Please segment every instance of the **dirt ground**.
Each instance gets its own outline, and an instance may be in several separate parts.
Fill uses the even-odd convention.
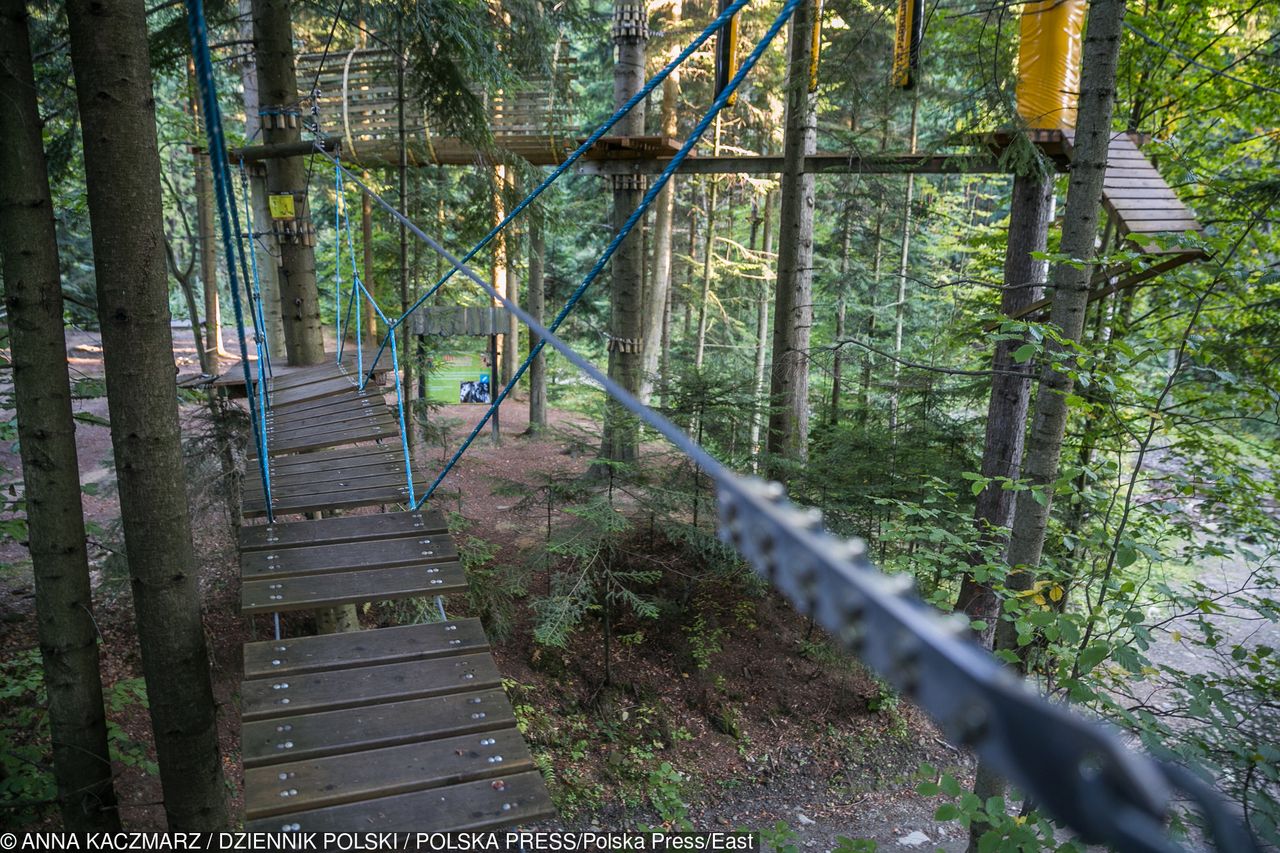
[[[676,625],[619,625],[617,633],[651,631],[653,641],[618,647],[614,661],[619,686],[603,691],[598,629],[588,625],[562,653],[540,654],[530,641],[527,614],[494,652],[518,710],[528,708],[531,746],[547,758],[554,788],[568,805],[559,824],[612,829],[659,821],[651,803],[635,794],[643,788],[643,770],[667,761],[684,777],[679,786],[695,828],[766,828],[783,821],[796,834],[792,844],[829,851],[839,836],[876,839],[882,849],[963,850],[959,827],[931,820],[935,804],[915,795],[915,769],[924,760],[966,776],[971,762],[948,746],[914,708],[893,703],[872,711],[881,689],[859,666],[839,658],[782,601],[766,594],[731,613],[712,599],[703,607],[720,625],[718,650],[705,670],[691,665]],[[546,506],[523,507],[508,486],[511,480],[533,485],[549,476],[570,478],[585,474],[595,453],[589,442],[596,427],[585,418],[553,409],[551,431],[536,438],[519,435],[528,427],[526,401],[514,398],[501,409],[503,442],[495,447],[485,434],[442,484],[438,506],[466,517],[469,533],[496,545],[495,565],[515,564],[541,554]],[[238,615],[239,581],[232,532],[213,467],[198,450],[204,408],[193,401],[182,408],[189,444],[193,527],[220,724],[220,738],[234,815],[241,807],[237,696],[242,669],[241,646],[269,629],[265,619],[254,624]],[[107,689],[141,674],[127,583],[113,552],[120,540],[109,430],[95,423],[79,423],[77,432],[86,519],[89,524],[96,618],[102,637],[102,668]],[[34,599],[25,547],[12,543],[0,547],[0,561],[12,567],[0,574],[0,660],[35,646]],[[143,766],[118,765],[117,787],[124,824],[135,829],[163,828],[158,779]],[[95,334],[69,330],[68,357],[74,380],[102,377],[101,347]],[[109,712],[135,755],[153,757],[146,711],[136,701]],[[479,406],[445,406],[431,415],[445,427],[450,451],[484,410]],[[189,330],[174,328],[175,358],[181,375],[199,372]],[[76,402],[76,411],[108,417],[101,387]],[[446,447],[423,447],[417,456],[427,474],[438,472]],[[8,446],[0,448],[0,461],[20,490],[19,459]],[[404,613],[382,605],[365,611],[370,622],[391,621]],[[286,634],[308,632],[306,616],[285,621]],[[545,590],[546,578],[535,571],[528,582],[533,592]],[[451,616],[465,612],[465,603],[450,601]]]

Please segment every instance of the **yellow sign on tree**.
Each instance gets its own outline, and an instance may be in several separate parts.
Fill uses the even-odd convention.
[[[270,216],[274,220],[293,220],[295,216],[295,201],[292,193],[271,193],[268,199]]]

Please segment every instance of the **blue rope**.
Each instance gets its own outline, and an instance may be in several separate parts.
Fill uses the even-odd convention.
[[[209,153],[217,198],[223,245],[237,326],[242,367],[247,391],[252,382],[248,362],[248,352],[236,265],[236,253],[232,236],[240,233],[238,216],[234,202],[212,64],[209,51],[207,29],[202,0],[185,0],[188,17],[188,28],[196,72],[197,84],[204,109],[204,122],[209,145]],[[264,487],[268,520],[274,522],[265,430],[259,426],[256,400],[250,392],[248,399],[259,451],[259,464]],[[241,246],[241,261],[245,260]]]
[[[699,140],[710,126],[715,117],[724,107],[747,74],[790,17],[801,0],[788,0],[779,15],[731,80],[717,97],[693,130],[689,138],[649,188],[638,207],[633,211],[597,261],[547,329],[554,333],[600,273]],[[416,510],[430,497],[467,450],[546,344],[545,337],[538,342],[468,436],[414,506]]]
[[[351,298],[348,302],[348,315],[351,310],[351,303],[355,302],[355,333],[357,344],[358,375],[364,378],[363,363],[361,317],[361,295],[368,299],[373,310],[382,320],[385,325],[392,326],[391,322],[361,278],[356,263],[350,217],[346,210],[345,186],[343,180],[344,169],[339,160],[335,160],[336,218],[340,215],[347,241],[352,277]],[[391,342],[392,371],[394,375],[398,417],[410,504],[415,503],[416,497],[408,438],[407,423],[396,344],[393,336]],[[336,240],[339,252],[339,266],[342,236],[340,231]],[[359,388],[364,389],[366,383],[362,381]]]
[[[678,67],[747,4],[751,0],[737,0],[728,6],[678,55],[674,58],[586,139],[565,161],[558,166],[498,224],[461,258],[460,263],[465,264],[481,251],[509,224],[589,150],[635,106],[646,98]],[[389,339],[405,319],[430,298],[450,279],[457,270],[455,265],[441,279],[406,309],[386,332]],[[375,369],[387,345],[387,338],[384,338],[371,364],[370,373]],[[369,377],[362,375],[361,382],[362,389]]]

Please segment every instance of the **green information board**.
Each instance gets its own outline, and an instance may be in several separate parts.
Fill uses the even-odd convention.
[[[427,381],[427,396],[430,401],[449,404],[466,403],[480,403],[487,404],[491,402],[491,389],[489,359],[486,354],[477,353],[436,354],[428,366]]]

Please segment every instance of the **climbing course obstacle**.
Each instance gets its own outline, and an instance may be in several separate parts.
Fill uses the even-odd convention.
[[[1218,795],[1186,771],[1133,751],[1116,732],[1042,699],[969,639],[967,621],[945,618],[913,596],[908,579],[879,573],[860,544],[825,533],[820,513],[787,502],[782,486],[737,476],[663,416],[645,407],[554,333],[673,174],[686,165],[699,139],[790,18],[800,0],[785,0],[773,22],[669,161],[654,161],[657,178],[553,321],[544,327],[466,264],[549,186],[603,140],[617,121],[746,5],[736,0],[620,110],[563,158],[540,185],[462,258],[456,257],[360,180],[322,138],[313,151],[333,164],[336,188],[351,180],[443,259],[450,271],[394,320],[383,313],[353,268],[346,306],[338,304],[338,336],[365,303],[381,317],[388,331],[368,360],[357,337],[354,372],[340,349],[332,366],[276,381],[260,356],[256,381],[251,375],[235,265],[233,198],[229,179],[216,180],[255,438],[255,466],[260,480],[246,497],[245,510],[268,520],[240,531],[244,612],[251,614],[455,591],[466,585],[451,540],[428,500],[530,363],[526,360],[444,468],[420,491],[406,438],[395,331],[457,272],[521,321],[540,339],[534,354],[549,345],[646,425],[692,459],[717,487],[721,536],[790,600],[911,700],[929,712],[952,741],[972,748],[1082,839],[1132,850],[1176,850],[1164,827],[1176,799],[1195,805],[1219,849],[1249,851],[1257,846]],[[470,829],[499,826],[550,814],[550,803],[514,721],[478,622],[447,619],[441,622],[317,637],[276,638],[247,645],[242,699],[246,824],[251,829]],[[227,171],[200,0],[187,0],[193,47],[214,159]],[[385,514],[284,522],[276,516],[339,506],[375,505],[377,498],[406,508]],[[386,406],[374,377],[384,355],[391,360],[396,409]],[[341,248],[345,225],[340,201],[334,241]],[[399,428],[400,449],[385,445],[391,424]],[[260,341],[259,312],[253,311],[254,336]]]

